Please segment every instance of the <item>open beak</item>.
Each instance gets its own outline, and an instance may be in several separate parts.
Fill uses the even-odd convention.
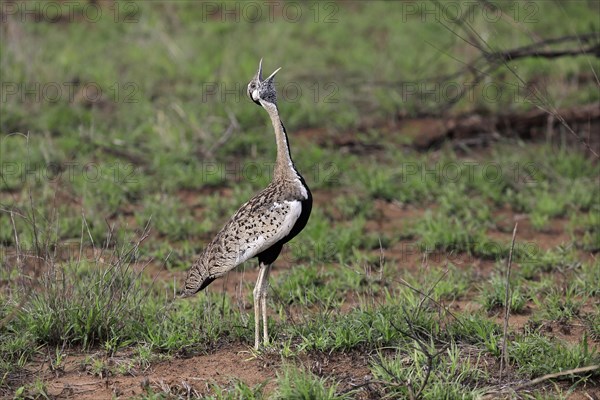
[[[277,69],[264,81],[267,81],[272,80],[277,73],[278,72],[281,70],[281,67]]]
[[[262,63],[263,59],[261,58],[260,60],[258,69],[256,75],[257,80],[259,83],[263,82],[262,75]],[[267,78],[263,81],[268,81],[274,78],[274,77],[281,69],[281,67],[276,70]]]

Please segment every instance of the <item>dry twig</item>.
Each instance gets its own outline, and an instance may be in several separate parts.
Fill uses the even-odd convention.
[[[493,391],[488,392],[482,399],[490,399],[497,398],[498,394],[503,394],[511,392],[516,392],[552,379],[561,378],[566,377],[572,375],[576,375],[594,371],[600,369],[600,365],[592,365],[583,367],[547,374],[542,376],[521,384],[514,387],[510,387],[500,390],[492,392]]]
[[[510,299],[511,295],[510,290],[510,277],[512,264],[512,260],[516,236],[517,231],[518,223],[515,223],[507,265],[506,277],[505,292],[505,311],[504,318],[503,335],[502,354],[500,366],[500,379],[502,379],[504,367],[508,365],[509,361],[507,348],[508,325],[510,313]]]

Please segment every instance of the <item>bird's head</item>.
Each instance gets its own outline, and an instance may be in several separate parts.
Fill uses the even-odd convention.
[[[261,103],[268,103],[276,105],[276,92],[274,82],[274,78],[276,74],[281,68],[279,68],[272,73],[269,77],[263,80],[262,77],[262,60],[261,58],[257,72],[248,85],[248,89],[247,93],[251,100],[255,102],[258,105],[264,105]]]

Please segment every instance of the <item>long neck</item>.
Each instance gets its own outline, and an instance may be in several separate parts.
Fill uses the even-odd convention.
[[[263,103],[263,106],[267,111],[270,117],[275,132],[277,151],[277,157],[274,172],[274,178],[286,178],[290,177],[297,178],[297,173],[292,162],[286,131],[279,117],[279,114],[276,106],[271,103]]]

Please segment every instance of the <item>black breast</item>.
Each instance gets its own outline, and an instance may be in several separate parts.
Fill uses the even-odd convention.
[[[302,210],[300,215],[298,219],[288,235],[282,239],[282,243],[285,243],[295,237],[298,233],[302,231],[306,225],[310,216],[312,208],[312,201],[313,203],[312,195],[310,191],[303,178],[300,175],[300,180],[302,184],[305,188],[307,193],[307,199],[301,201],[302,206]]]
[[[307,193],[307,198],[301,201],[302,210],[298,219],[292,228],[289,234],[269,248],[258,254],[259,263],[266,264],[270,264],[274,262],[280,253],[284,244],[291,240],[303,230],[307,223],[311,213],[313,199],[310,191],[303,178],[300,175],[299,178]]]

